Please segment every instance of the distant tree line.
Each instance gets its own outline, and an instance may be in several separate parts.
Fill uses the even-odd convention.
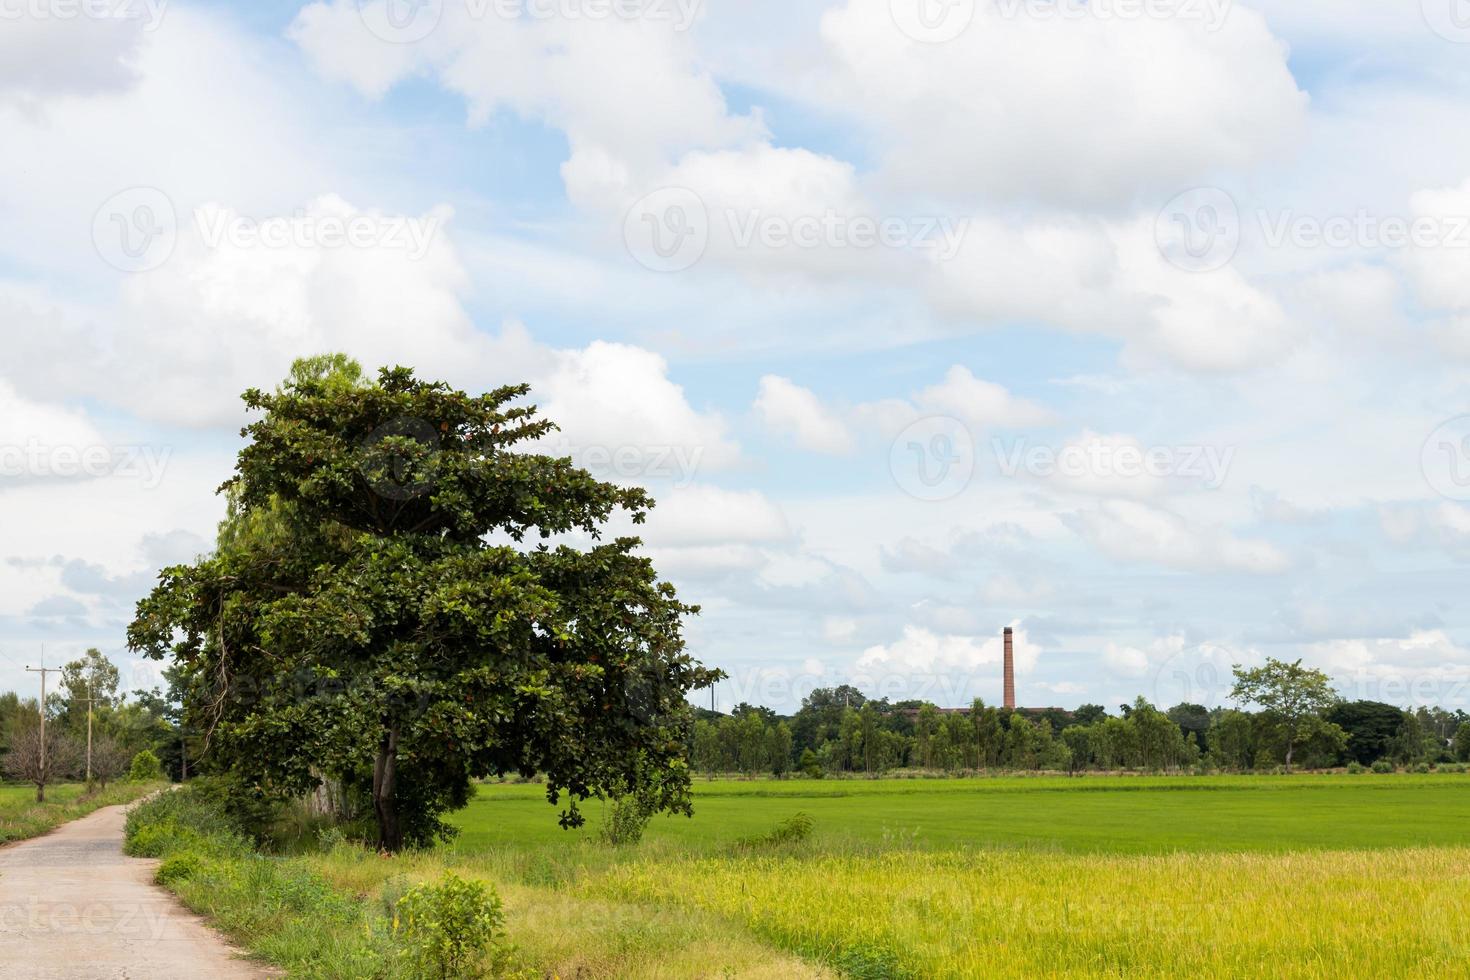
[[[1162,710],[1141,697],[1111,713],[1099,704],[1072,709],[1001,709],[976,699],[967,710],[944,710],[929,702],[873,700],[847,685],[813,691],[793,716],[780,716],[768,708],[742,704],[727,716],[700,709],[690,745],[691,767],[705,774],[776,775],[881,774],[900,768],[953,773],[987,770],[1075,772],[1088,771],[1170,772],[1201,769],[1235,772],[1351,766],[1415,766],[1470,762],[1470,714],[1430,707],[1410,711],[1377,701],[1342,701],[1332,691],[1325,673],[1274,659],[1261,668],[1237,669],[1232,708],[1184,703]]]
[[[119,691],[120,676],[116,666],[97,649],[89,649],[83,656],[64,665],[57,686],[48,690],[45,706],[45,737],[41,733],[41,707],[36,698],[23,698],[13,692],[0,693],[0,777],[37,787],[37,800],[44,800],[46,786],[81,779],[90,771],[93,783],[101,787],[128,774],[134,759],[143,752],[160,761],[165,773],[178,779],[187,767],[185,740],[177,724],[177,708],[160,692],[136,692],[132,701]],[[91,752],[87,751],[89,705],[91,714]]]

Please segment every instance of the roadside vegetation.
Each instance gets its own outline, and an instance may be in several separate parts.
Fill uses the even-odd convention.
[[[84,784],[71,783],[51,786],[45,803],[36,803],[34,786],[0,785],[0,845],[45,834],[66,822],[85,816],[102,807],[130,803],[163,787],[163,782],[121,783],[113,784],[104,790],[99,787],[90,792]]]

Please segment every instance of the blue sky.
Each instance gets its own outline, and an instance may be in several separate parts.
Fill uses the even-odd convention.
[[[1038,705],[1223,699],[1230,664],[1299,656],[1331,672],[1352,696],[1470,706],[1470,624],[1461,586],[1470,540],[1466,359],[1470,357],[1470,22],[1453,0],[1244,2],[1221,0],[643,0],[613,18],[594,0],[338,0],[246,3],[118,0],[99,18],[61,0],[24,0],[0,24],[0,302],[8,351],[0,376],[0,688],[26,685],[20,666],[99,646],[151,684],[121,648],[131,607],[158,569],[207,549],[242,422],[237,393],[277,382],[296,355],[340,348],[371,366],[401,362],[475,390],[524,379],[563,432],[557,444],[609,478],[647,484],[662,502],[644,536],[661,570],[706,611],[690,628],[694,650],[733,675],[716,696],[792,709],[810,686],[853,681],[879,695],[998,699],[1000,628],[1017,627],[1022,701]]]

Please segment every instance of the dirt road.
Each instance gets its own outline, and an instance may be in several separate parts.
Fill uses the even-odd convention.
[[[125,806],[103,808],[48,835],[0,849],[0,973],[9,980],[197,980],[262,978],[267,973],[244,961],[217,935],[151,880],[156,861],[125,857],[121,852]]]

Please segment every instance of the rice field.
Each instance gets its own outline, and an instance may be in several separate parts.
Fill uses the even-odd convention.
[[[1470,776],[1398,775],[1342,776],[732,782],[699,783],[695,818],[658,818],[637,847],[613,848],[596,841],[597,807],[590,808],[588,830],[563,833],[536,785],[487,785],[456,819],[463,832],[452,846],[395,863],[341,857],[321,859],[321,872],[366,895],[394,872],[429,878],[445,866],[493,880],[505,895],[512,937],[546,976],[610,977],[823,975],[865,977],[1330,977],[1470,976]],[[804,842],[767,846],[739,844],[798,812],[812,816],[814,831]]]

